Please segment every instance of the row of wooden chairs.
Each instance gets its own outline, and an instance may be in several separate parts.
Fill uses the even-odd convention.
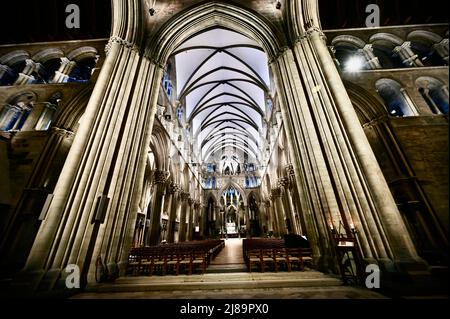
[[[151,247],[133,248],[129,254],[128,269],[128,273],[132,275],[146,275],[151,276],[155,274],[165,275],[170,274],[178,275],[182,272],[190,275],[199,270],[203,274],[210,263],[225,245],[224,241],[218,240],[210,241],[188,242],[176,244],[168,244]]]
[[[289,272],[296,269],[300,271],[304,270],[306,265],[312,265],[312,252],[310,248],[273,248],[271,249],[248,249],[246,261],[249,272],[251,272],[254,265],[262,272],[265,272],[266,267],[270,270],[277,272],[279,270],[286,270]]]
[[[290,273],[293,269],[304,270],[307,264],[312,264],[312,250],[309,248],[286,248],[284,239],[271,239],[256,238],[252,239],[243,239],[243,255],[249,271],[251,272],[254,265],[262,272],[266,270],[272,270],[276,272],[279,270],[286,270]]]

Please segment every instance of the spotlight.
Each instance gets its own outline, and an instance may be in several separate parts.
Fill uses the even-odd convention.
[[[365,62],[364,58],[360,56],[353,56],[347,61],[345,66],[345,70],[349,72],[357,72],[363,69]]]

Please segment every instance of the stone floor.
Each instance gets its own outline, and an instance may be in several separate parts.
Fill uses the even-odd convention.
[[[207,273],[223,273],[244,272],[248,271],[243,258],[242,247],[242,239],[235,238],[237,239],[229,239],[225,240],[225,246],[222,250],[211,263],[207,269]]]
[[[76,299],[384,299],[385,297],[370,290],[344,286],[338,277],[324,274],[313,270],[273,273],[269,272],[263,273],[254,272],[248,274],[242,255],[242,239],[228,239],[224,248],[212,262],[205,274],[194,275],[139,277],[131,277],[119,278],[115,283],[101,284],[89,287],[86,292],[72,297]]]

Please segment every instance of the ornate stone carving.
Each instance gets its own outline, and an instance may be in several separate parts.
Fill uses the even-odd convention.
[[[282,177],[284,178],[279,178],[277,184],[279,189],[280,188],[285,188],[289,186],[290,182],[288,177]]]
[[[273,201],[277,198],[281,197],[282,194],[281,190],[282,189],[278,187],[276,188],[275,188],[271,190],[271,194],[270,199]]]
[[[138,52],[139,50],[138,46],[132,43],[118,37],[114,36],[108,40],[108,42],[105,47],[105,53],[107,57],[109,53],[113,44],[116,43],[117,43],[126,48],[131,49]]]
[[[295,172],[294,168],[292,164],[287,164],[289,165],[286,165],[285,169],[286,173],[289,178],[294,179],[295,177]]]
[[[184,192],[181,192],[181,199],[184,201],[186,201],[190,199],[190,193],[186,192],[182,191]]]
[[[154,178],[153,183],[154,185],[158,185],[165,184],[166,183],[169,176],[169,172],[164,171],[160,171],[158,170],[154,172]]]
[[[168,189],[168,193],[173,195],[174,194],[180,191],[181,189],[180,185],[172,182],[169,186]]]

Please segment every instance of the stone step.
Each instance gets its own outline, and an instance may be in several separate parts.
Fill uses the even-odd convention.
[[[206,273],[214,273],[218,274],[223,273],[239,273],[246,272],[247,268],[245,264],[226,264],[224,265],[211,265],[207,267]]]
[[[292,273],[239,273],[217,274],[191,275],[193,276],[182,275],[178,276],[150,277],[132,277],[120,278],[114,283],[100,284],[87,287],[87,292],[105,293],[130,292],[163,291],[207,290],[228,289],[250,289],[273,288],[308,287],[331,287],[342,286],[342,282],[339,278],[312,271]]]

